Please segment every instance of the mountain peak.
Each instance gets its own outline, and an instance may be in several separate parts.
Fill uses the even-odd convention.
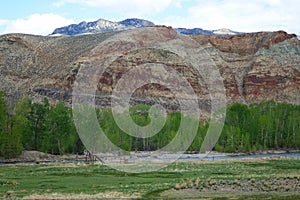
[[[222,29],[213,30],[212,32],[217,35],[235,35],[240,33],[238,32],[236,32],[231,30],[227,28],[220,28]]]
[[[154,26],[154,23],[151,22],[146,20],[134,18],[130,19],[128,19],[118,22],[114,22],[101,18],[97,20],[92,22],[87,22],[83,21],[78,24],[71,24],[71,25],[55,29],[51,35],[76,35],[81,34],[94,33],[109,32],[126,30],[130,29],[139,28],[150,26]]]
[[[101,18],[97,20],[92,22],[87,22],[83,21],[78,24],[71,24],[71,25],[55,29],[50,36],[64,35],[76,35],[92,33],[97,33],[108,32],[128,30],[130,29],[147,27],[156,25],[152,22],[144,19],[132,18],[126,19],[122,21],[116,22],[111,21]],[[222,35],[220,36],[228,35],[232,35],[241,34],[239,33],[226,28],[215,30],[206,30],[199,28],[188,29],[186,28],[177,28],[173,29],[179,34],[190,35],[198,34],[211,35]]]
[[[119,22],[119,23],[127,26],[140,27],[144,27],[155,26],[155,24],[153,22],[146,20],[135,18],[131,18],[124,20]]]

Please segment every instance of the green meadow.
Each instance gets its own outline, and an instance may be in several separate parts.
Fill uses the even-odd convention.
[[[262,159],[258,160],[218,161],[176,162],[156,172],[146,173],[128,173],[117,171],[101,164],[67,163],[39,164],[31,165],[4,165],[0,166],[0,193],[2,198],[47,199],[56,199],[93,198],[93,199],[126,197],[133,198],[247,198],[293,198],[291,199],[300,198],[300,159]]]

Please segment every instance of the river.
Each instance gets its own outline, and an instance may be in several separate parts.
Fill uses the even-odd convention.
[[[178,159],[176,160],[181,161],[202,161],[200,160],[206,161],[233,160],[254,159],[261,159],[284,158],[289,158],[300,159],[300,152],[294,152],[290,153],[265,153],[261,154],[241,155],[219,154],[209,154],[205,157],[201,156],[197,156],[197,154],[184,154]],[[71,163],[86,162],[83,160],[65,160],[55,161],[47,160],[49,161],[30,162],[15,161],[13,162],[6,162],[0,161],[0,165],[14,164],[17,165],[33,165],[37,164],[54,163]],[[125,161],[130,162],[132,162],[144,160],[144,161],[159,160],[164,161],[173,160],[173,158],[164,157],[159,159],[150,157],[147,157],[143,158],[132,158]],[[120,159],[116,158],[111,158],[109,159],[104,159],[106,163],[107,162],[120,162]]]

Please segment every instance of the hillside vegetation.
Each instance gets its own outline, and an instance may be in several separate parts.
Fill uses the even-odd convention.
[[[32,102],[27,98],[23,98],[19,99],[12,112],[8,112],[5,93],[1,91],[0,96],[0,156],[4,158],[12,158],[16,157],[24,150],[35,150],[53,154],[82,153],[84,148],[76,130],[72,116],[72,110],[61,103],[51,106],[46,98],[42,104]],[[214,150],[221,152],[250,152],[262,150],[275,150],[279,149],[290,150],[300,149],[300,106],[283,103],[277,103],[273,101],[263,102],[264,103],[254,104],[249,106],[237,103],[227,107],[227,114],[223,130]],[[169,112],[164,127],[154,136],[147,138],[139,138],[133,137],[125,133],[119,128],[114,120],[110,109],[106,108],[97,110],[98,122],[109,139],[116,145],[127,151],[151,151],[159,149],[163,147],[171,141],[177,133],[179,128],[182,116],[181,112]],[[150,121],[148,114],[149,106],[145,105],[138,105],[130,108],[131,118],[139,125],[143,126],[147,125]],[[199,121],[199,127],[196,136],[187,151],[202,151],[201,146],[209,126],[209,121]]]

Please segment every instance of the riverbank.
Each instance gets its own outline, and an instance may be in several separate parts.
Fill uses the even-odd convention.
[[[175,160],[184,161],[191,161],[212,160],[210,161],[219,160],[232,160],[251,159],[262,158],[260,159],[273,158],[291,158],[300,159],[300,150],[290,150],[288,151],[282,150],[270,151],[260,151],[248,153],[225,153],[212,151],[205,154],[198,153],[192,152],[187,152],[183,154],[169,153],[145,152],[131,152],[127,154],[123,155],[110,153],[101,154],[97,154],[98,158],[105,162],[120,162],[127,163],[141,161],[152,161],[150,160],[165,161]],[[20,164],[25,163],[31,164],[63,162],[91,162],[90,157],[83,155],[76,155],[72,154],[66,155],[55,155],[47,154],[42,152],[34,151],[24,151],[18,158],[2,160],[0,160],[0,164]],[[95,162],[100,162],[96,158]]]

